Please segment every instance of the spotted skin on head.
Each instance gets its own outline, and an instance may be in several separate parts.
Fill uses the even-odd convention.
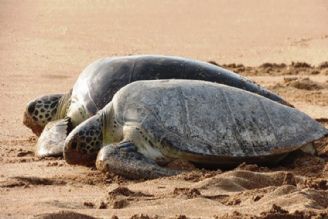
[[[80,141],[78,145],[75,141],[74,147],[72,144],[72,148],[74,149],[74,148],[79,150],[83,153],[90,154],[98,151],[97,149],[98,147],[101,143],[102,135],[101,130],[100,130],[93,126],[91,126],[89,130],[82,131],[78,134]]]
[[[39,124],[44,125],[48,122],[52,120],[53,116],[56,114],[59,101],[62,96],[63,95],[53,95],[51,96],[46,96],[39,99],[31,103],[28,107],[28,111],[34,120],[38,122]]]
[[[31,128],[33,132],[41,132],[48,122],[52,121],[56,115],[60,101],[64,95],[62,94],[55,94],[53,95],[49,95],[38,98],[28,103],[24,116],[24,120],[23,122],[27,127]]]
[[[92,165],[98,152],[102,146],[103,137],[102,128],[102,123],[101,116],[95,116],[85,121],[85,122],[78,126],[70,133],[65,142],[64,155],[66,161],[71,164],[75,164],[84,163]],[[89,124],[87,125],[81,125],[83,124]]]

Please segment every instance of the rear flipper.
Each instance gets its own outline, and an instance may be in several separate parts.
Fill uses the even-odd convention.
[[[66,138],[68,134],[71,129],[71,123],[69,118],[64,118],[64,119],[53,121],[48,123],[45,127],[37,142],[35,154],[39,157],[44,157],[63,156],[64,143]]]
[[[117,145],[108,145],[102,148],[98,154],[96,163],[97,169],[106,172],[112,172],[116,174],[121,175],[127,178],[134,179],[149,179],[158,178],[158,177],[175,175],[181,173],[181,171],[165,168],[160,166],[154,161],[146,157],[142,154],[137,151],[137,147],[131,142],[122,142]]]

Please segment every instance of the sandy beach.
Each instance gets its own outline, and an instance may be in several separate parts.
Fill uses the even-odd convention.
[[[234,169],[213,171],[196,169],[180,175],[145,181],[128,180],[111,174],[105,175],[92,168],[69,165],[59,158],[38,159],[33,154],[36,138],[31,131],[22,124],[23,113],[28,102],[38,96],[54,93],[65,93],[71,88],[79,74],[90,62],[102,57],[141,54],[157,54],[182,56],[216,63],[249,78],[280,95],[297,108],[328,127],[328,3],[323,0],[306,1],[258,0],[213,1],[179,0],[175,1],[91,0],[70,1],[56,0],[52,1],[30,0],[0,0],[0,77],[0,218],[182,218],[328,218],[328,138],[314,142],[319,154],[310,155],[299,152],[291,153],[280,165],[271,167],[243,164]]]

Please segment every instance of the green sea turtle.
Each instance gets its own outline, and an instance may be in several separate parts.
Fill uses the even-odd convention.
[[[161,56],[141,55],[143,56],[132,56],[105,58],[96,61],[85,68],[78,78],[71,92],[62,95],[58,94],[41,97],[29,103],[24,115],[24,124],[32,129],[32,131],[38,135],[42,132],[37,143],[36,155],[41,157],[48,156],[53,156],[62,154],[64,140],[69,132],[73,128],[86,119],[93,115],[111,101],[114,94],[122,87],[131,82],[141,80],[164,79],[189,79],[202,80],[220,83],[250,91],[283,104],[289,104],[275,94],[263,88],[241,76],[217,66],[204,62],[179,57]]]
[[[263,163],[270,163],[278,161],[292,151],[306,146],[311,142],[328,134],[328,130],[320,124],[295,108],[291,108],[250,92],[221,84],[194,80],[158,80],[154,81],[137,81],[125,86],[116,93],[112,101],[95,115],[82,123],[73,130],[65,140],[64,157],[69,164],[93,165],[97,156],[96,167],[103,171],[110,171],[131,178],[153,178],[177,173],[178,171],[163,167],[167,163],[178,159],[205,165],[234,166],[242,162]]]

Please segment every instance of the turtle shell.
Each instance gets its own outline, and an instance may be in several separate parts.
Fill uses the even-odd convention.
[[[114,97],[113,104],[116,120],[124,126],[129,125],[135,126],[144,131],[145,139],[149,144],[159,148],[163,154],[169,157],[176,157],[183,156],[192,161],[206,160],[208,162],[220,162],[230,160],[238,162],[252,158],[260,158],[265,159],[273,155],[281,155],[295,150],[306,144],[322,137],[328,134],[327,130],[322,125],[296,109],[282,105],[261,96],[239,89],[223,85],[201,81],[175,80],[159,80],[155,81],[142,81],[131,83],[119,91]]]
[[[93,115],[111,101],[112,98],[117,91],[124,86],[134,81],[143,80],[166,79],[182,79],[201,80],[215,82],[239,88],[256,93],[265,97],[281,103],[286,104],[284,100],[275,94],[263,88],[241,76],[220,67],[208,63],[174,56],[143,55],[141,56],[131,56],[108,58],[98,60],[91,64],[82,72],[74,86],[72,94],[72,100],[77,101],[85,106],[89,114]]]

